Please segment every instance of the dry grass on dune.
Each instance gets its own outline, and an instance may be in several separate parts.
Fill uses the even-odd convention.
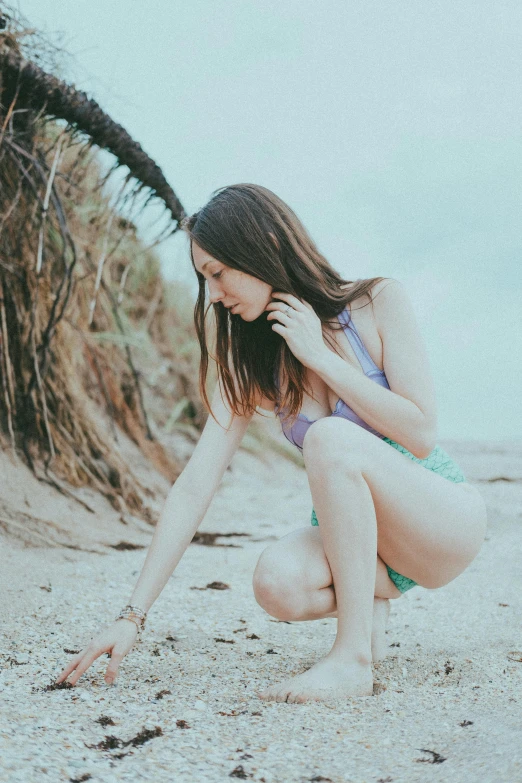
[[[206,417],[198,389],[199,348],[193,324],[193,298],[185,285],[163,280],[155,246],[147,247],[137,232],[135,221],[151,199],[161,197],[166,209],[157,231],[156,243],[176,231],[185,212],[154,161],[93,101],[42,69],[42,63],[57,70],[61,57],[38,36],[13,20],[0,39],[0,322],[0,446],[30,467],[36,477],[91,510],[78,489],[88,486],[107,499],[124,522],[138,518],[152,524],[158,516],[153,490],[139,479],[124,439],[129,439],[153,468],[169,482],[176,480],[198,437]],[[258,454],[268,446],[295,460],[293,453],[258,422],[252,424],[242,448]],[[27,526],[26,543],[40,540],[26,520],[3,516],[3,529],[14,533],[17,525]],[[104,146],[112,153],[112,170],[97,147]],[[122,164],[136,167],[120,177]],[[216,377],[211,368],[210,384]]]
[[[38,478],[77,499],[73,487],[90,486],[106,497],[124,518],[132,514],[152,522],[147,488],[140,483],[118,445],[118,432],[126,433],[162,475],[173,481],[183,466],[178,456],[161,442],[161,431],[183,425],[198,431],[204,415],[197,393],[197,359],[188,292],[180,285],[167,285],[161,277],[158,255],[139,238],[133,219],[143,208],[145,183],[128,174],[118,191],[92,143],[100,134],[96,122],[91,136],[76,125],[55,121],[48,103],[37,104],[42,89],[48,89],[49,103],[59,94],[63,100],[89,101],[24,59],[24,31],[14,24],[0,38],[0,164],[2,183],[0,199],[0,428],[3,447],[26,462]],[[122,130],[128,149],[153,164]],[[164,235],[178,229],[171,215],[163,227]],[[104,114],[109,131],[119,128]]]

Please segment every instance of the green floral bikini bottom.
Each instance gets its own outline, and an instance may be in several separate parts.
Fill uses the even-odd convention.
[[[440,446],[436,446],[430,454],[426,458],[422,459],[416,457],[404,447],[390,439],[385,437],[381,439],[412,460],[432,471],[455,483],[459,483],[466,482],[466,479],[459,467]],[[387,570],[390,578],[402,594],[418,584],[411,579],[393,570],[390,566],[386,565]],[[319,524],[314,508],[312,509],[311,522],[312,526],[318,526]]]

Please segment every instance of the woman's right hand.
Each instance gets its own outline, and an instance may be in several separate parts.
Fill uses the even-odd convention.
[[[122,660],[132,647],[138,634],[138,628],[132,620],[120,619],[91,639],[89,645],[76,655],[72,659],[56,680],[54,684],[59,684],[67,679],[72,672],[75,672],[68,682],[73,686],[94,661],[104,653],[111,653],[111,658],[105,674],[105,680],[106,684],[112,684],[117,675],[119,666]]]

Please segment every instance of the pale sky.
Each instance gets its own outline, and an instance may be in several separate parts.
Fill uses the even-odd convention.
[[[439,437],[522,438],[521,392],[522,320],[521,250],[522,96],[521,0],[440,0],[428,4],[407,0],[385,3],[372,0],[197,0],[183,3],[176,0],[53,0],[19,0],[19,8],[32,24],[49,32],[63,31],[63,46],[76,56],[62,76],[86,91],[155,158],[189,213],[203,205],[215,188],[239,182],[254,182],[272,189],[295,209],[323,253],[347,280],[384,275],[402,280],[412,298],[429,353],[439,404]],[[186,279],[193,274],[184,237],[160,249],[166,277]]]

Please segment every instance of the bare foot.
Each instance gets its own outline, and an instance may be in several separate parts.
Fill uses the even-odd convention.
[[[347,663],[330,654],[316,664],[308,670],[277,685],[272,686],[257,694],[263,700],[293,703],[303,703],[311,700],[318,701],[372,695],[373,691],[373,680],[371,666],[357,663]]]
[[[373,619],[371,645],[373,664],[385,658],[388,653],[388,648],[385,633],[390,612],[390,603],[389,599],[379,598],[374,598]]]

